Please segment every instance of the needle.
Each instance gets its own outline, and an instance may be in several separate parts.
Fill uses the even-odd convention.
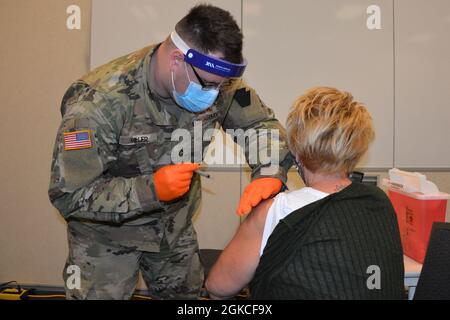
[[[207,173],[199,170],[194,171],[201,176],[202,176],[209,179],[210,178],[212,177]]]

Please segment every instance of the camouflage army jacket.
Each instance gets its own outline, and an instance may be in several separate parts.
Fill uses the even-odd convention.
[[[215,127],[235,129],[277,129],[281,132],[277,137],[279,157],[282,166],[272,175],[285,182],[287,171],[293,163],[285,141],[285,132],[271,110],[261,101],[256,92],[241,80],[236,80],[228,89],[221,92],[214,106],[203,114],[194,114],[180,108],[176,116],[156,101],[150,90],[147,81],[150,59],[157,46],[150,46],[112,61],[92,71],[71,85],[63,97],[61,108],[62,121],[57,133],[52,160],[49,199],[65,218],[86,219],[90,221],[121,223],[160,213],[176,215],[177,211],[188,202],[199,202],[201,193],[199,176],[195,174],[188,194],[170,203],[162,203],[156,198],[152,172],[162,166],[171,164],[171,153],[175,143],[171,138],[172,132],[178,128],[193,129],[195,123],[201,123],[203,131]],[[262,164],[251,164],[253,180],[261,175]],[[251,139],[245,139],[246,143],[252,143]]]

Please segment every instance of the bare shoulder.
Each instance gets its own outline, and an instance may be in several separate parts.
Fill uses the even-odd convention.
[[[253,209],[249,215],[248,215],[243,223],[258,229],[264,229],[266,218],[270,208],[275,200],[272,198],[263,201],[254,208]]]

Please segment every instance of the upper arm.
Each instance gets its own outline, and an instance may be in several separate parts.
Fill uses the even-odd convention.
[[[252,279],[260,258],[259,254],[266,217],[273,200],[271,199],[263,202],[254,209],[242,223],[234,237],[224,250],[216,263],[212,269],[207,280],[207,288],[215,297],[229,297],[234,295],[240,291]]]
[[[57,134],[54,150],[52,168],[52,176],[51,187],[71,192],[90,183],[103,173],[108,167],[110,162],[114,160],[114,154],[117,138],[113,127],[110,122],[101,111],[97,104],[92,101],[81,99],[67,107]],[[69,148],[68,140],[74,138],[74,132],[88,133],[90,139],[83,142],[90,143],[85,146]],[[67,142],[65,138],[67,135]]]

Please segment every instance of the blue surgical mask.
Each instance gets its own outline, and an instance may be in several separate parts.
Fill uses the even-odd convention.
[[[183,94],[180,94],[176,91],[174,83],[173,71],[171,71],[172,82],[173,88],[173,95],[176,103],[185,109],[191,112],[198,113],[203,111],[211,107],[216,100],[219,92],[218,88],[214,89],[203,89],[201,85],[191,80],[188,73],[187,68],[185,63],[185,68],[187,76],[189,80],[189,84],[187,88]]]

